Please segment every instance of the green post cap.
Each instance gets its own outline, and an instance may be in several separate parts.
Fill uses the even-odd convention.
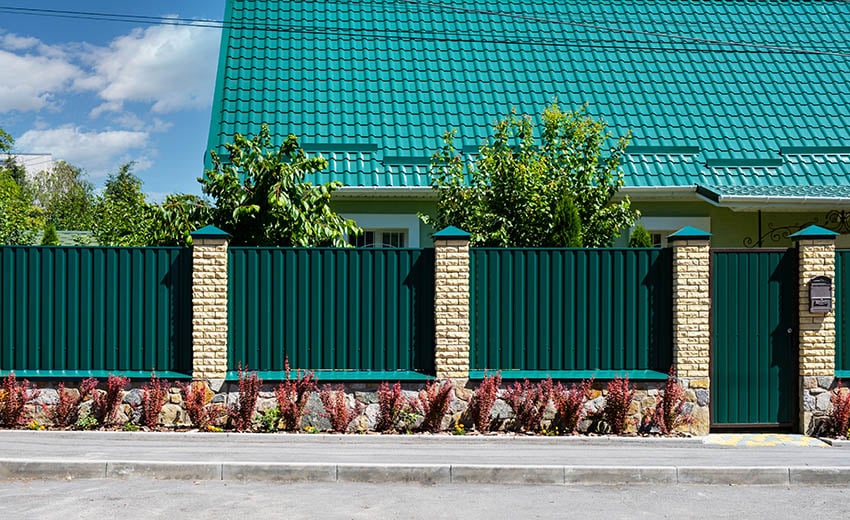
[[[692,226],[686,226],[668,236],[668,241],[685,240],[708,240],[712,237],[711,233],[701,230]]]
[[[193,238],[216,238],[225,239],[231,237],[228,233],[212,225],[208,225],[197,230],[189,235]]]
[[[815,225],[810,225],[805,228],[797,232],[790,235],[791,240],[808,239],[834,239],[840,234],[834,231]]]
[[[449,226],[433,234],[433,238],[436,239],[446,240],[457,239],[464,239],[468,240],[470,237],[469,233],[458,228],[453,226]]]

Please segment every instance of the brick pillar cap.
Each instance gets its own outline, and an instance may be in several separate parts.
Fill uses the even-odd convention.
[[[230,237],[228,233],[212,225],[208,225],[193,232],[190,236],[195,239],[203,239],[207,238],[220,239],[226,239]]]
[[[465,240],[469,240],[470,234],[467,232],[454,226],[449,226],[433,234],[433,239],[448,240],[458,239]]]
[[[687,240],[710,240],[711,236],[711,233],[701,230],[692,226],[687,226],[668,236],[668,241]]]
[[[833,231],[816,225],[810,225],[805,228],[797,232],[790,235],[791,240],[820,239],[835,239],[839,233]]]

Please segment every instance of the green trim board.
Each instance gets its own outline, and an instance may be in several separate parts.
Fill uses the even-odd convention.
[[[162,379],[183,380],[188,380],[193,377],[189,374],[171,371],[145,371],[131,370],[127,371],[119,370],[11,370],[0,370],[0,377],[5,377],[12,373],[19,379],[28,379],[33,380],[37,379],[68,380],[85,379],[90,377],[101,378],[106,378],[111,375],[122,377],[128,377],[134,380],[145,380],[150,379],[152,373],[157,377]]]
[[[581,380],[585,379],[606,380],[613,379],[618,377],[623,378],[627,376],[631,381],[662,381],[667,379],[667,374],[661,371],[649,370],[504,370],[500,371],[492,370],[470,370],[469,379],[477,380],[499,373],[503,380],[523,379],[536,380],[545,379],[549,377],[556,380]]]
[[[850,381],[850,370],[835,370],[835,377],[846,381]]]
[[[417,381],[427,381],[436,379],[431,375],[409,370],[382,370],[368,371],[346,370],[314,370],[313,373],[317,381],[323,382],[327,381],[342,382]],[[278,370],[261,370],[248,372],[251,373],[256,372],[263,381],[281,381],[286,380],[286,372]],[[238,381],[238,371],[227,371],[225,381]],[[291,378],[297,377],[299,371],[303,374],[305,370],[291,369],[290,374]]]

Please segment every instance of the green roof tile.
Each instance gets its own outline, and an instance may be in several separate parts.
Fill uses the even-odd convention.
[[[809,186],[850,184],[850,154],[846,140],[850,132],[850,58],[828,53],[850,48],[850,4],[842,2],[768,1],[730,2],[532,0],[430,3],[381,0],[319,1],[228,0],[212,120],[208,147],[221,153],[235,132],[254,135],[266,121],[279,141],[292,132],[309,145],[333,144],[328,172],[315,175],[315,182],[336,179],[353,186],[428,186],[427,164],[399,164],[398,158],[426,158],[439,147],[443,132],[456,127],[458,149],[475,150],[491,132],[491,125],[512,110],[536,115],[556,97],[566,108],[588,103],[590,115],[606,119],[616,135],[632,129],[634,151],[624,163],[627,186]]]

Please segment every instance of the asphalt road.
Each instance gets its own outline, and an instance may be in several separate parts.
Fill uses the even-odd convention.
[[[454,485],[426,486],[415,484],[277,484],[265,482],[246,483],[213,481],[81,480],[77,481],[26,481],[0,482],[0,518],[58,520],[102,518],[139,519],[166,518],[233,518],[340,519],[515,519],[579,518],[583,520],[629,518],[714,518],[756,519],[843,518],[850,509],[850,487],[704,486],[567,486]]]

